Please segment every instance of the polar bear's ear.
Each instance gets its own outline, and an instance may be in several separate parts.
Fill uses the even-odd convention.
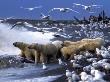
[[[14,42],[13,45],[16,46],[17,42]]]

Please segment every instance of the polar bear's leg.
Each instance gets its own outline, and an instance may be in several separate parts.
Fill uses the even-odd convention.
[[[39,63],[40,61],[40,54],[36,51],[34,52],[35,56],[35,65]]]
[[[40,54],[40,61],[43,63],[47,63],[47,58],[45,54],[41,53]]]

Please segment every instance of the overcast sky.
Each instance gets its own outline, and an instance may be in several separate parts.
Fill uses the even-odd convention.
[[[73,3],[78,3],[86,5],[93,5],[91,4],[103,5],[103,7],[99,9],[97,9],[93,10],[97,13],[94,14],[96,15],[104,9],[108,16],[109,15],[110,17],[110,0],[0,0],[0,17],[2,18],[11,17],[9,16],[14,16],[16,18],[21,18],[36,19],[40,19],[40,14],[41,12],[45,14],[46,15],[47,15],[49,10],[55,7],[55,8],[59,7],[63,7],[65,8],[67,7],[72,8],[75,10],[76,10],[81,13],[79,14],[73,12],[63,13],[57,11],[51,12],[51,14],[49,15],[51,15],[53,19],[73,19],[74,16],[81,18],[85,17],[84,16],[88,17],[90,14],[86,11],[83,10],[82,7],[77,6],[77,7],[74,8],[72,7],[73,5]],[[19,7],[21,7],[21,6],[25,8],[30,7],[40,6],[41,4],[42,6],[42,8],[40,9],[36,9],[30,12],[29,11]]]

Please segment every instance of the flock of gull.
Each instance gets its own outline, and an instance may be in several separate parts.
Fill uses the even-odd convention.
[[[106,48],[102,46],[101,49],[96,48],[96,53],[95,55],[97,55],[98,56],[94,56],[94,54],[89,53],[88,51],[84,52],[86,53],[82,55],[78,55],[73,58],[75,59],[70,61],[70,62],[72,65],[72,70],[71,72],[68,68],[66,71],[66,74],[65,74],[67,78],[68,82],[109,82],[110,80],[110,58],[109,60],[110,56],[110,47]]]
[[[109,76],[110,78],[110,47],[109,45],[106,49],[104,46],[101,46],[101,49],[96,48],[96,53],[94,54],[90,53],[87,51],[82,54],[76,55],[75,55],[73,60],[67,61],[65,63],[64,59],[62,62],[62,59],[59,58],[58,60],[58,64],[61,66],[62,66],[66,67],[65,74],[67,82],[109,82],[110,80]],[[48,68],[45,63],[42,63],[43,67],[42,69],[45,70],[49,69]]]
[[[83,54],[81,54],[74,56],[74,60],[70,60],[69,62],[65,62],[60,59],[58,59],[58,61],[59,65],[64,66],[66,67],[65,74],[66,78],[67,76],[67,81],[70,82],[108,82],[110,81],[109,76],[110,78],[110,47],[109,45],[106,49],[103,45],[101,48],[101,49],[96,48],[96,54],[92,54],[87,51]],[[86,25],[82,24],[82,26],[80,23],[79,27],[80,25],[81,27],[80,31],[74,30],[74,33],[77,33],[80,37],[84,34],[81,34],[82,32],[85,33],[87,39],[88,38],[93,38],[100,37],[104,38],[104,33],[97,33],[99,32],[96,30],[108,28],[109,27],[105,24],[100,22],[101,23],[91,23]],[[45,70],[49,68],[43,63],[43,68],[41,68]],[[57,29],[61,31],[58,32],[62,32],[65,33],[65,28],[63,29]],[[70,64],[72,68],[71,70],[70,67],[67,66]],[[95,35],[95,32],[94,31],[97,31]],[[92,32],[92,34],[90,33],[88,32]],[[53,28],[55,28],[54,26]]]
[[[71,11],[75,12],[76,13],[80,14],[81,13],[73,9],[76,9],[77,6],[82,7],[82,9],[83,9],[89,12],[90,13],[96,13],[92,11],[92,9],[99,8],[103,7],[103,5],[85,5],[77,3],[73,3],[73,4],[72,8],[53,8],[49,10],[48,14],[51,14],[49,13],[53,12],[57,10],[61,12],[61,13],[65,13]],[[21,6],[20,8],[30,11],[30,12],[36,10],[34,9],[39,9],[43,7],[43,6],[40,5],[40,6],[31,7],[27,8]],[[44,19],[49,20],[50,19],[50,15],[45,15],[41,13],[41,19]]]

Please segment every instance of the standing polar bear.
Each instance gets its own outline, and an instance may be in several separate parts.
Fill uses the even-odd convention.
[[[95,53],[96,49],[97,48],[101,48],[99,47],[104,46],[105,42],[104,43],[104,39],[100,38],[95,38],[97,39],[83,39],[80,41],[74,42],[68,41],[64,41],[64,46],[65,47],[61,48],[61,52],[64,58],[67,59],[71,59],[75,56],[74,55],[81,53],[79,52],[88,51]]]
[[[13,45],[21,50],[20,56],[29,60],[35,61],[33,60],[35,60],[35,56],[37,56],[37,54],[36,50],[32,49],[30,49],[28,48],[29,44],[22,42],[14,42]],[[38,61],[37,60],[37,62],[38,62]]]
[[[80,41],[84,43],[82,47],[82,50],[93,52],[96,52],[96,48],[102,48],[100,47],[105,45],[105,43],[104,39],[100,38],[96,38],[94,39],[83,39]]]
[[[80,49],[82,48],[82,45],[76,44],[74,45],[72,45],[66,46],[62,48],[61,49],[62,57],[63,55],[64,59],[67,59],[65,60],[69,59],[73,59],[74,57],[74,55],[76,55],[80,53]]]
[[[41,59],[42,63],[47,63],[52,57],[54,61],[55,59],[56,61],[56,57],[58,50],[56,46],[52,44],[42,44],[35,43],[31,44],[28,48],[30,49],[34,49],[38,52],[40,56],[40,61]]]

